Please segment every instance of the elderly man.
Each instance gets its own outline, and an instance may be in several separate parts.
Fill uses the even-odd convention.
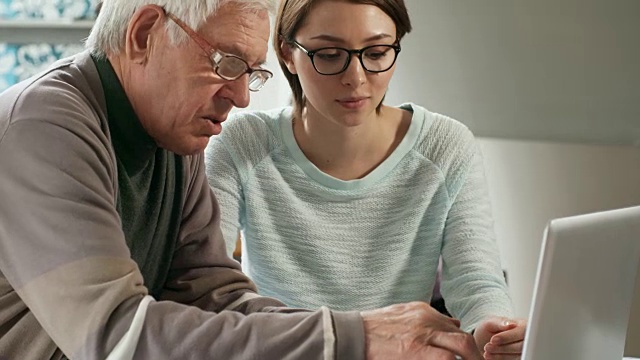
[[[257,91],[272,74],[261,66],[266,57],[272,0],[155,0],[106,0],[88,40],[88,51],[58,62],[47,71],[7,90],[0,97],[0,359],[212,359],[415,359],[419,358],[452,359],[456,353],[467,359],[479,358],[472,336],[458,330],[459,322],[442,316],[425,304],[413,303],[364,312],[335,312],[323,307],[315,312],[285,309],[278,300],[257,296],[255,286],[239,269],[238,264],[227,257],[219,225],[219,208],[206,180],[202,154],[210,136],[218,134],[231,107],[247,107],[250,90]]]

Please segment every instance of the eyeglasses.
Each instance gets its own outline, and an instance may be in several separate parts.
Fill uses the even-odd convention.
[[[263,87],[267,80],[273,76],[272,72],[263,68],[251,68],[245,60],[235,55],[224,53],[215,49],[201,36],[174,15],[170,13],[166,12],[167,16],[186,32],[188,36],[198,44],[208,55],[213,67],[213,71],[221,78],[228,81],[237,80],[245,74],[249,74],[249,90],[254,92],[258,91]]]
[[[326,47],[317,49],[312,51],[308,50],[295,40],[289,42],[295,45],[309,56],[314,67],[317,72],[322,75],[335,75],[343,72],[348,68],[353,54],[357,55],[362,66],[367,72],[378,73],[388,71],[394,64],[401,49],[399,42],[391,45],[374,45],[365,47],[361,49],[348,49],[337,47]]]

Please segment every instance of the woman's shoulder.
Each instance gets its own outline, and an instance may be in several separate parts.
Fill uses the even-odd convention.
[[[413,116],[413,121],[419,120],[423,122],[422,133],[423,137],[432,136],[435,134],[440,135],[458,135],[468,137],[473,137],[471,130],[462,122],[449,116],[436,112],[430,110],[420,105],[412,103],[404,103],[399,106],[400,109],[412,112]]]
[[[427,108],[411,103],[406,103],[399,107],[413,112],[413,121],[421,120],[423,124],[414,149],[427,159],[442,168],[447,168],[453,163],[457,163],[461,160],[470,157],[475,151],[475,139],[473,133],[464,123],[449,116],[428,110]]]
[[[290,108],[280,108],[276,109],[263,111],[239,111],[230,115],[227,120],[222,123],[222,131],[220,135],[213,137],[208,146],[206,152],[208,157],[219,151],[227,151],[237,160],[243,159],[242,162],[257,163],[270,154],[273,150],[282,146],[282,138],[279,124],[283,121],[289,121]]]
[[[280,122],[289,118],[291,112],[290,107],[282,107],[268,110],[242,110],[229,115],[228,119],[222,124],[223,130],[220,136],[225,137],[231,136],[236,137],[245,137],[252,134],[258,135],[262,137],[278,135]]]

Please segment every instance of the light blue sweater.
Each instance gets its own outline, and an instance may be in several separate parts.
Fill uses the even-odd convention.
[[[471,132],[461,123],[413,104],[406,104],[401,107],[413,112],[412,122],[404,139],[391,155],[363,179],[343,181],[323,173],[308,160],[298,146],[293,135],[290,107],[265,112],[239,113],[225,122],[222,134],[212,139],[206,152],[208,178],[221,206],[223,231],[229,253],[233,251],[239,228],[244,232],[242,268],[256,283],[261,294],[278,298],[290,306],[312,308],[327,305],[336,310],[369,309],[402,302],[430,300],[440,255],[443,259],[441,292],[452,315],[461,319],[464,329],[472,329],[487,315],[512,316],[512,307],[502,273],[484,175],[482,159]]]

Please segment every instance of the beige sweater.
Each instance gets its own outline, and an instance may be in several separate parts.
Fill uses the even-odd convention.
[[[65,355],[73,359],[104,359],[129,346],[135,359],[363,359],[364,339],[361,316],[356,312],[334,312],[324,308],[314,312],[286,310],[278,300],[256,296],[254,284],[239,270],[238,263],[228,258],[220,229],[218,204],[206,181],[202,154],[184,158],[185,184],[181,224],[168,278],[160,298],[150,302],[137,264],[132,260],[125,240],[116,206],[118,188],[116,159],[111,143],[104,95],[97,71],[88,53],[59,61],[47,71],[0,94],[0,359],[58,359]]]

